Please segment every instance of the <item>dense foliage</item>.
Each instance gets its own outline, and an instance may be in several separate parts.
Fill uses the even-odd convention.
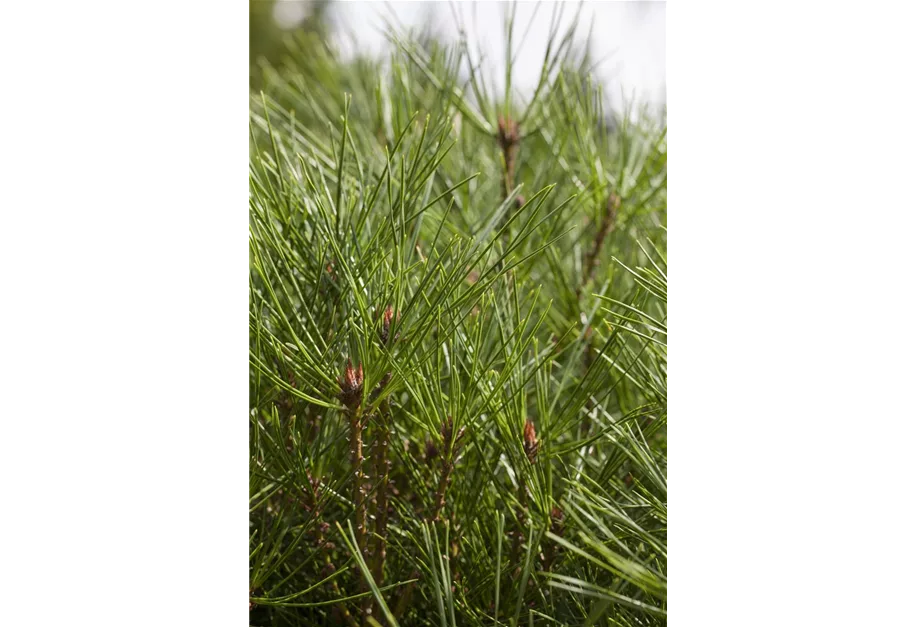
[[[312,34],[291,38],[284,63],[265,68],[251,102],[250,233],[251,624],[256,625],[654,625],[666,621],[666,131],[660,116],[605,112],[601,86],[591,82],[587,58],[574,47],[572,33],[555,28],[545,54],[542,79],[535,93],[523,98],[512,89],[513,63],[506,65],[507,89],[495,94],[467,46],[448,47],[392,28],[392,58],[343,63]],[[507,45],[519,34],[509,23]]]

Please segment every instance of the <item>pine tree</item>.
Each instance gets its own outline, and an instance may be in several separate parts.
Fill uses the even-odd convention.
[[[552,30],[538,87],[528,98],[515,95],[512,59],[506,68],[507,89],[496,94],[462,45],[447,46],[391,28],[391,58],[346,62],[305,34],[289,38],[284,62],[266,67],[251,98],[250,237],[250,604],[252,625],[655,625],[666,621],[666,131],[663,118],[635,111],[609,112],[570,31]]]

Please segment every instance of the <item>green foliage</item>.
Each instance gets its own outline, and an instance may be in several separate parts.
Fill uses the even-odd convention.
[[[263,92],[252,94],[250,208],[251,623],[257,625],[376,624],[389,625],[652,625],[666,622],[666,135],[664,123],[641,113],[605,114],[601,87],[591,81],[571,33],[555,28],[547,47],[541,84],[530,99],[514,95],[512,60],[506,66],[507,90],[489,90],[463,44],[452,49],[391,29],[392,58],[345,63],[301,33],[288,40],[285,62],[264,69]],[[355,514],[352,421],[362,428],[362,466],[369,521],[362,547]],[[362,365],[362,404],[351,413],[338,398],[347,361]],[[510,119],[518,122],[518,140],[507,139]],[[389,507],[378,508],[383,490]]]
[[[283,43],[285,31],[275,20],[274,10],[277,3],[298,4],[302,6],[305,17],[294,29],[301,35],[308,35],[316,47],[320,46],[322,40],[327,33],[327,26],[325,16],[329,4],[329,0],[249,0],[249,41],[250,63],[250,87],[259,90],[263,84],[264,68],[277,63],[283,58],[285,52]]]

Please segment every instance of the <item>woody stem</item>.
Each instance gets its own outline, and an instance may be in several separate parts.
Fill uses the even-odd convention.
[[[363,470],[363,455],[362,426],[361,422],[362,414],[360,406],[350,412],[351,442],[351,464],[354,476],[353,497],[356,518],[355,535],[358,549],[361,553],[365,553],[365,539],[367,519]]]
[[[443,466],[437,491],[434,501],[434,508],[431,520],[435,522],[439,520],[441,512],[445,504],[445,494],[448,484],[450,476],[454,467],[454,460],[452,456],[452,449],[451,442],[446,441],[443,459]]]
[[[375,486],[374,497],[370,503],[375,526],[375,535],[371,538],[366,538],[367,549],[364,553],[373,579],[378,585],[382,586],[385,556],[387,517],[387,492],[389,475],[387,453],[389,437],[390,410],[387,398],[380,403],[379,420],[377,427],[373,428],[374,439],[373,468],[373,476],[368,479],[368,483]],[[372,596],[364,597],[361,607],[365,621],[367,616],[372,615],[376,609],[381,610]],[[368,550],[370,542],[372,542],[372,550]]]

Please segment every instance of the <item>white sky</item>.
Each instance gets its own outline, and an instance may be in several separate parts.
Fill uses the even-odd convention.
[[[664,2],[607,2],[589,1],[583,6],[577,33],[583,42],[592,23],[593,59],[604,59],[596,70],[597,77],[603,80],[614,105],[620,105],[622,92],[630,99],[655,105],[665,104],[665,18],[666,6]],[[404,26],[420,26],[427,15],[432,15],[441,33],[449,39],[457,38],[458,32],[452,9],[462,16],[471,39],[480,41],[497,89],[503,89],[502,69],[504,61],[503,39],[504,15],[508,3],[492,1],[452,3],[444,2],[371,2],[360,0],[351,2],[339,2],[332,6],[330,17],[335,27],[335,40],[346,57],[354,53],[351,42],[345,31],[354,32],[357,47],[363,52],[382,53],[388,44],[380,31],[384,26],[383,15],[394,13]],[[524,92],[534,88],[539,75],[555,2],[518,2],[513,47],[518,46],[529,20],[535,15],[530,31],[518,55],[514,81]],[[562,31],[572,22],[578,2],[563,3]]]

